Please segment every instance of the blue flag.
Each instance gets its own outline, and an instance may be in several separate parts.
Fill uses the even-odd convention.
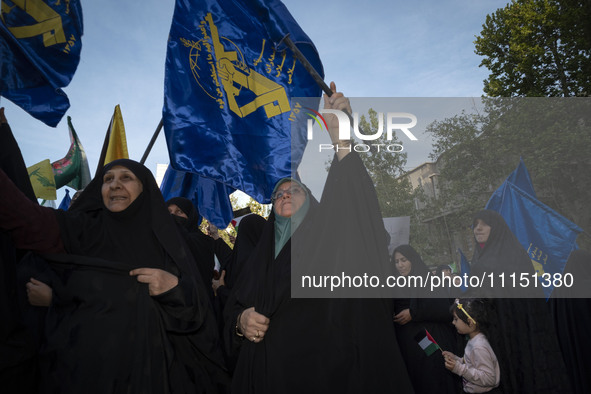
[[[522,161],[517,170],[521,171],[521,176],[515,175],[515,172],[496,190],[487,204],[486,209],[495,210],[501,214],[514,234],[527,252],[538,275],[546,273],[553,274],[563,272],[567,260],[572,250],[577,249],[576,239],[582,229],[540,201],[533,195],[525,191],[521,186],[533,189],[530,177]],[[554,287],[544,287],[545,294],[548,298]],[[513,180],[521,183],[515,184],[509,180]],[[523,180],[529,180],[529,184]]]
[[[58,207],[58,209],[63,209],[61,210],[67,211],[69,207],[71,202],[71,198],[69,194],[69,190],[65,188],[65,192],[66,194]]]
[[[221,183],[205,178],[201,177],[196,174],[175,170],[169,165],[160,186],[163,196],[166,201],[174,197],[183,197],[191,200],[198,210],[200,215],[204,217],[219,228],[226,228],[233,218],[233,210],[228,196],[235,191],[235,190]]]
[[[521,157],[517,168],[507,177],[506,182],[510,182],[531,196],[535,199],[536,195],[534,190],[532,181],[528,171],[522,158]],[[504,182],[492,195],[487,203],[487,208],[497,211],[499,210],[494,207],[499,207],[502,205],[502,201],[504,188]]]
[[[163,113],[164,128],[172,166],[178,170],[192,172],[242,191],[262,203],[268,203],[274,186],[279,179],[292,175],[302,157],[306,142],[306,128],[291,129],[300,107],[289,100],[296,97],[320,97],[320,89],[308,73],[281,42],[287,34],[322,76],[323,68],[313,43],[299,27],[284,5],[279,0],[194,0],[190,1],[177,1],[169,37],[166,65],[164,106]]]
[[[460,275],[463,277],[469,277],[470,275],[470,266],[467,259],[460,248],[458,248],[458,252],[460,255]],[[462,293],[467,291],[467,287],[465,282],[463,279],[460,289]]]
[[[59,2],[44,0],[3,2],[0,21],[0,86],[0,95],[7,98],[36,118],[53,127],[57,125],[69,107],[69,100],[61,88],[69,84],[79,63],[81,47],[81,37],[83,33],[82,10],[78,0]]]

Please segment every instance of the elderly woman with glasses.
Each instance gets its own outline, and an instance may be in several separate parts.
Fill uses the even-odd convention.
[[[326,116],[332,141],[338,148],[329,173],[321,201],[317,201],[306,186],[291,177],[278,181],[272,194],[273,210],[264,228],[258,243],[247,262],[225,308],[226,327],[225,338],[228,349],[234,355],[239,351],[232,383],[232,393],[308,393],[413,392],[396,340],[388,303],[379,299],[315,298],[292,298],[292,289],[299,276],[291,271],[296,267],[336,266],[347,256],[367,266],[378,261],[388,262],[386,237],[373,184],[359,156],[350,149],[350,141],[338,140],[338,119]],[[349,100],[337,91],[334,82],[331,86],[334,93],[330,98],[324,96],[325,108],[350,111]]]

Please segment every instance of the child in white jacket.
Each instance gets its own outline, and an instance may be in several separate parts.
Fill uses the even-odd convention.
[[[486,329],[489,325],[488,316],[488,302],[482,299],[457,299],[451,309],[453,316],[453,323],[459,334],[468,335],[470,339],[467,344],[462,358],[446,351],[443,352],[446,368],[463,378],[463,388],[465,393],[498,393],[502,392],[498,387],[500,383],[500,370],[497,358],[486,337]]]

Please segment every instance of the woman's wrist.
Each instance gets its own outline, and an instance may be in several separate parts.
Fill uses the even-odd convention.
[[[242,337],[244,336],[240,322],[240,321],[243,311],[238,314],[235,327],[235,334],[240,337]]]

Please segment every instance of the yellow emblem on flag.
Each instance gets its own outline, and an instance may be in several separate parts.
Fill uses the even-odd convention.
[[[46,159],[27,168],[27,169],[32,187],[37,198],[48,200],[57,200],[56,189],[53,168],[49,159]]]
[[[247,66],[242,53],[235,43],[225,37],[220,36],[211,13],[208,13],[200,24],[200,28],[203,38],[197,42],[181,38],[183,45],[191,48],[189,59],[192,73],[199,86],[203,89],[206,94],[218,102],[220,109],[224,108],[224,95],[227,101],[229,109],[240,118],[244,118],[254,112],[260,107],[264,107],[267,119],[291,111],[291,106],[284,87],[266,76]],[[275,65],[276,53],[274,49],[266,65],[266,73],[280,77],[284,71],[286,54],[284,50],[279,65]],[[294,58],[292,68],[287,70],[290,85],[295,64]],[[265,46],[265,40],[263,40],[261,54],[255,65],[261,62]],[[206,81],[209,77],[213,83],[202,83],[201,80]],[[225,43],[230,49],[226,48]]]
[[[43,41],[45,47],[61,43],[66,42],[61,15],[45,2],[41,0],[13,0],[14,5],[11,7],[4,2],[1,2],[1,9],[2,13],[10,13],[15,6],[23,10],[33,20],[38,23],[21,26],[7,26],[8,30],[18,39],[23,38],[27,38],[42,35]]]

